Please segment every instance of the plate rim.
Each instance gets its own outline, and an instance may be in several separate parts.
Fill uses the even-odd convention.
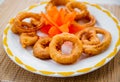
[[[119,50],[120,48],[120,24],[117,18],[108,10],[97,4],[92,3],[88,2],[82,2],[84,3],[91,6],[95,7],[108,15],[115,23],[118,30],[118,39],[112,52],[109,53],[108,56],[107,56],[103,59],[98,62],[98,63],[91,67],[85,68],[79,70],[73,71],[66,71],[68,72],[64,71],[62,72],[58,72],[43,70],[38,70],[34,68],[33,67],[26,64],[22,61],[16,56],[14,56],[14,55],[8,46],[7,41],[7,36],[8,32],[10,29],[10,22],[8,23],[3,32],[3,45],[4,49],[6,52],[9,58],[19,66],[22,68],[24,68],[24,69],[33,73],[34,73],[46,76],[59,77],[69,77],[81,75],[91,72],[98,69],[99,68],[103,66],[113,59],[113,58]],[[34,8],[42,5],[48,3],[48,1],[42,1],[41,3],[35,4],[28,7],[25,11],[28,11]],[[10,20],[12,20],[11,18]]]

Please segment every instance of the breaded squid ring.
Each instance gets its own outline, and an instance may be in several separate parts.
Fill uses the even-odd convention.
[[[70,0],[49,0],[51,1],[47,4],[46,9],[47,10],[53,7],[54,6],[63,6],[61,5],[65,6],[69,1],[70,3]]]
[[[27,48],[26,47],[34,45],[37,41],[38,39],[38,37],[35,32],[30,32],[32,33],[22,33],[20,36],[20,42],[23,48]]]
[[[40,20],[41,18],[42,17],[38,14],[30,12],[22,12],[18,14],[14,20],[13,24],[12,25],[12,29],[11,27],[12,32],[16,33],[17,34],[26,33],[33,32],[39,29],[39,27],[40,29],[43,24]],[[37,26],[33,26],[31,25],[30,29],[27,24],[26,26],[24,25],[23,27],[23,20],[27,18],[31,18],[35,19],[39,21],[39,25]],[[25,27],[24,28],[24,26],[25,26]]]
[[[32,24],[26,22],[22,22],[21,25],[22,27],[26,27],[31,28],[32,26]],[[17,29],[12,25],[11,24],[12,28],[11,29],[13,33],[18,33]]]
[[[35,57],[43,59],[50,59],[49,48],[49,43],[51,42],[51,38],[47,38],[49,37],[45,38],[40,38],[36,43],[33,48],[33,53]]]
[[[98,36],[97,35],[96,31],[95,30],[91,30],[82,35],[81,40],[83,44],[93,45],[101,43],[100,42],[100,40]]]
[[[80,56],[81,56],[82,50],[82,42],[78,39],[79,38],[75,36],[75,35],[67,33],[63,33],[61,34],[55,35],[52,40],[49,46],[50,50],[50,57],[55,61],[62,64],[71,64],[77,61]],[[69,41],[73,43],[73,48],[71,52],[71,54],[67,55],[62,53],[61,50],[61,46],[65,41]]]
[[[66,4],[66,6],[70,12],[76,12],[77,12],[76,15],[75,19],[80,19],[87,16],[88,15],[88,11],[86,5],[84,3],[76,1],[72,2],[70,2]],[[81,11],[77,11],[79,12],[75,11],[75,8],[77,8]]]
[[[93,16],[89,14],[89,15],[81,19],[73,21],[72,23],[75,27],[76,26],[89,27],[94,26],[96,22],[96,19],[93,17],[95,16]],[[81,25],[78,21],[83,19],[85,19],[89,20],[89,22],[82,24]]]
[[[91,31],[95,31],[97,35],[98,34],[102,34],[104,37],[103,39],[100,43],[96,44],[86,44],[86,43],[82,41],[83,45],[83,52],[91,56],[94,55],[100,54],[102,52],[106,50],[109,46],[111,42],[112,36],[111,38],[111,34],[107,31],[101,28],[95,27],[91,27],[87,28],[83,30],[82,30],[76,34],[79,38],[81,41],[82,39],[85,34],[90,32]],[[96,36],[95,34],[94,36]]]

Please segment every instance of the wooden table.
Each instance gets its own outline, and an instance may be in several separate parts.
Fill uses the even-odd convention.
[[[4,3],[0,5],[0,39],[1,37],[0,42],[0,82],[120,82],[120,52],[116,55],[114,59],[107,64],[101,68],[93,72],[80,76],[65,78],[48,77],[34,74],[23,69],[11,61],[6,54],[6,53],[3,48],[2,43],[2,36],[3,30],[8,22],[9,19],[13,16],[17,14],[17,12],[31,5],[40,1],[41,0],[5,0],[5,2]],[[104,7],[108,9],[119,19],[120,19],[120,6],[112,5],[103,5]]]

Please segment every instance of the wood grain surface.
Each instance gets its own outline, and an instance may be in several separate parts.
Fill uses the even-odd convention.
[[[2,34],[4,29],[10,18],[17,14],[17,12],[35,3],[37,3],[41,0],[5,0],[0,6],[0,82],[120,82],[120,51],[114,58],[114,59],[104,66],[97,70],[93,72],[80,76],[64,78],[50,77],[43,76],[35,74],[34,74],[23,69],[17,65],[7,57],[6,53],[3,48],[2,41]],[[108,9],[119,19],[120,19],[120,6],[112,5],[103,5],[104,7]]]

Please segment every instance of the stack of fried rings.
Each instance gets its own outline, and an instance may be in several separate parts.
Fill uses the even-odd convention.
[[[86,5],[82,2],[79,2],[75,1],[77,2],[73,1],[75,2],[70,2],[70,0],[52,0],[47,4],[46,9],[46,11],[50,9],[51,8],[53,7],[51,6],[66,6],[68,11],[71,12],[75,11],[76,13],[75,9],[77,8],[79,10],[76,15],[75,20],[77,20],[72,23],[73,24],[76,26],[77,24],[77,26],[90,27],[95,25],[96,21],[94,17],[94,16],[91,15],[87,9]],[[88,22],[83,24],[79,24],[78,21],[82,19],[86,19],[90,21]]]
[[[11,30],[15,33],[17,34],[26,33],[34,32],[41,28],[43,23],[42,23],[41,19],[42,21],[40,14],[33,13],[29,12],[22,12],[18,14],[14,20],[14,22],[13,22]],[[23,20],[26,18],[32,18],[32,22],[31,20],[32,23],[24,22]],[[35,22],[35,25],[33,21],[38,21],[37,22],[37,26],[36,24]],[[33,20],[33,19],[34,19],[35,20]]]
[[[19,13],[13,21],[11,25],[12,26],[11,29],[13,33],[21,35],[20,36],[20,41],[22,45],[22,47],[26,48],[27,46],[31,46],[35,44],[38,39],[38,36],[36,35],[36,31],[40,29],[43,25],[45,23],[42,23],[42,19],[40,15],[40,14],[29,12],[23,12]],[[27,18],[31,18],[31,22],[29,23],[24,21],[24,19],[26,19]]]
[[[107,31],[101,28],[97,27],[91,27],[87,28],[77,33],[76,34],[81,41],[82,41],[83,45],[83,52],[92,56],[92,55],[96,55],[102,52],[108,48],[111,42],[112,36],[111,38],[111,34]],[[104,37],[102,41],[100,41],[99,36],[98,38],[97,34],[101,34],[105,36]]]
[[[35,56],[42,59],[48,59],[52,58],[55,61],[62,64],[71,64],[77,61],[83,52],[91,56],[94,55],[96,55],[102,52],[108,48],[110,44],[111,40],[111,34],[105,30],[97,27],[93,27],[96,21],[94,17],[89,13],[86,7],[83,3],[79,2],[69,2],[69,0],[62,0],[66,2],[59,3],[62,1],[57,0],[53,0],[46,6],[49,6],[45,8],[49,9],[50,5],[49,7],[50,4],[55,5],[66,5],[66,8],[67,6],[69,12],[75,11],[74,10],[74,8],[77,8],[81,10],[81,12],[77,13],[76,18],[76,20],[71,23],[73,24],[82,26],[77,22],[77,21],[85,18],[91,21],[82,25],[83,26],[88,28],[86,28],[80,31],[74,35],[74,34],[67,33],[63,33],[56,35],[52,38],[46,37],[48,38],[41,38],[39,39],[36,33],[37,30],[41,28],[44,23],[42,23],[42,19],[40,15],[40,14],[33,13],[27,12],[23,12],[18,14],[14,20],[12,24],[12,32],[17,33],[15,34],[20,34],[20,41],[23,47],[25,48],[25,47],[34,45],[33,50],[33,52],[34,56]],[[72,48],[71,54],[67,55],[62,53],[61,50],[61,46],[65,41],[69,41],[73,43],[73,50]],[[22,21],[26,18],[31,18],[31,22],[30,23]],[[102,41],[100,41],[99,36],[98,38],[97,34],[102,34],[104,37]],[[74,5],[77,4],[77,6]]]
[[[36,40],[32,40],[34,41],[34,43],[26,41],[25,43],[25,40],[29,40],[30,37],[32,39],[29,33],[31,32],[35,32],[41,28],[44,24],[42,21],[43,21],[41,16],[40,15],[40,14],[28,12],[22,12],[18,14],[14,20],[12,24],[12,28],[11,29],[14,33],[19,34],[20,34],[20,36],[20,37],[25,39],[24,41],[21,41],[21,43],[24,48],[29,45],[30,46],[34,44],[37,39],[37,37]],[[84,3],[80,2],[70,2],[70,0],[52,0],[47,4],[46,9],[46,10],[50,10],[48,9],[52,7],[51,6],[50,4],[52,4],[52,6],[66,5],[66,8],[67,6],[69,12],[75,11],[74,10],[74,8],[77,8],[81,10],[81,12],[78,12],[76,16],[76,18],[79,18],[80,20],[84,18],[89,19],[87,20],[91,20],[87,23],[83,24],[82,25],[77,22],[78,20],[72,22],[71,24],[74,26],[81,27],[81,26],[85,27],[89,27],[94,25],[96,21],[95,22],[95,18],[91,15],[89,13],[87,9],[87,8]],[[29,23],[24,21],[24,19],[27,19],[25,18],[30,18],[31,20],[31,22]],[[21,35],[23,33],[27,33],[23,35],[25,35],[25,36]],[[34,33],[34,37],[36,37],[36,36]],[[76,6],[74,5],[77,4]],[[24,37],[26,36],[26,38]],[[27,44],[28,43],[30,44]]]
[[[43,38],[37,41],[38,42],[34,45],[33,50],[34,55],[39,58],[44,59],[52,58],[55,61],[62,64],[71,64],[77,61],[81,55],[83,53],[88,54],[90,56],[96,55],[102,52],[108,48],[111,42],[111,34],[107,31],[101,28],[97,27],[90,27],[85,29],[81,31],[80,31],[74,35],[75,34],[66,33],[62,33],[54,36],[52,39],[48,38]],[[73,43],[73,48],[71,52],[71,54],[67,55],[62,53],[61,50],[61,46],[65,41],[69,41]],[[98,38],[97,34],[102,34],[104,37],[102,41],[100,41],[99,36]]]

